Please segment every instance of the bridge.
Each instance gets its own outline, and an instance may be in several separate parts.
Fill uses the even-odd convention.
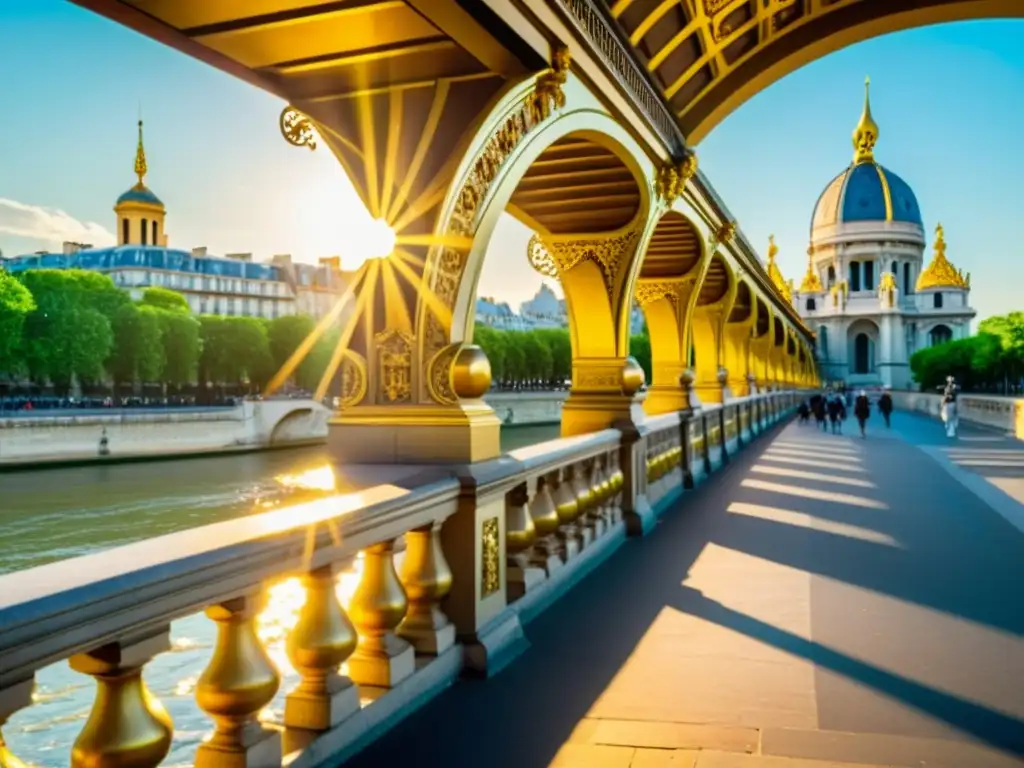
[[[293,145],[332,151],[369,210],[394,235],[392,251],[361,266],[347,296],[308,339],[307,352],[332,322],[344,321],[343,337],[317,393],[341,399],[330,434],[345,488],[317,473],[294,481],[308,497],[291,506],[0,577],[0,725],[31,711],[35,676],[57,661],[96,681],[96,699],[70,753],[72,766],[153,766],[193,758],[196,766],[305,766],[415,761],[443,765],[777,765],[780,759],[895,765],[1001,765],[1022,754],[1020,605],[998,597],[1020,575],[1019,538],[987,503],[906,451],[921,440],[921,424],[877,449],[784,426],[802,393],[818,386],[813,337],[790,305],[785,284],[769,275],[698,163],[693,145],[732,109],[782,75],[836,48],[888,31],[954,19],[1021,15],[1014,0],[665,0],[478,0],[268,0],[243,4],[206,0],[75,0],[86,7],[283,98],[280,130]],[[472,342],[475,288],[497,217],[507,211],[535,231],[526,256],[537,271],[560,280],[567,301],[574,369],[559,440],[500,455],[498,415],[481,400],[491,381],[486,357]],[[182,697],[154,695],[142,675],[168,655],[171,623],[198,613],[216,626],[216,640],[190,693],[214,733],[196,745],[174,729]],[[267,598],[288,583],[299,593],[280,658],[257,629]],[[642,306],[650,330],[653,376],[648,389],[627,348],[632,303]],[[0,740],[0,764],[20,764]]]

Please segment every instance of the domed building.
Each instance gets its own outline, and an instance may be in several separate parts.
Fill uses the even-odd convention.
[[[856,386],[891,386],[898,389],[911,387],[909,359],[915,350],[967,336],[975,312],[969,305],[970,278],[949,263],[942,225],[936,226],[932,259],[924,265],[926,238],[922,214],[912,187],[895,173],[876,162],[874,152],[880,129],[872,116],[867,82],[863,112],[853,135],[854,155],[852,163],[829,182],[817,201],[811,222],[807,269],[798,288],[786,283],[773,260],[778,249],[770,243],[768,272],[784,296],[788,296],[805,323],[816,333],[818,355],[824,380]]]
[[[321,317],[330,312],[348,284],[349,276],[342,272],[339,257],[321,258],[319,264],[298,264],[287,254],[274,255],[268,263],[254,263],[251,252],[214,256],[204,247],[185,250],[169,247],[165,224],[167,212],[164,202],[144,183],[148,170],[143,138],[143,122],[139,120],[134,166],[137,182],[117,198],[115,205],[117,246],[96,248],[89,244],[65,242],[61,253],[43,251],[9,258],[0,257],[0,269],[14,274],[35,268],[95,270],[109,275],[114,284],[128,291],[133,299],[140,299],[147,287],[165,287],[181,293],[193,311],[202,314],[255,316],[270,319],[298,313]]]

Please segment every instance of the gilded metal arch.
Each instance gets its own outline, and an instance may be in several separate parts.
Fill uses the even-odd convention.
[[[754,96],[789,74],[831,53],[882,35],[937,24],[975,19],[1024,17],[1024,3],[1014,0],[889,0],[883,3],[872,0],[838,0],[835,8],[809,21],[802,30],[774,30],[768,41],[757,45],[732,64],[724,77],[718,77],[698,93],[680,113],[680,120],[689,145],[697,145],[724,119]],[[836,14],[846,14],[853,18],[864,18],[862,7],[869,4],[885,9],[887,15],[845,25],[836,21]],[[817,36],[807,29],[815,25],[836,31]],[[735,42],[734,37],[726,36],[721,42],[723,48]],[[777,48],[787,44],[788,37],[790,52]],[[764,28],[772,29],[773,23],[764,21]],[[801,46],[799,40],[811,40]]]
[[[589,103],[573,110],[571,99],[566,107],[526,135],[494,180],[477,213],[472,244],[462,269],[454,303],[450,339],[462,341],[470,336],[474,319],[474,301],[485,255],[499,215],[503,213],[519,182],[539,155],[561,138],[585,132],[592,138],[602,135],[602,145],[614,152],[634,174],[640,194],[641,204],[633,223],[627,227],[637,227],[640,221],[649,219],[653,192],[650,181],[644,174],[642,159],[646,159],[636,142],[614,118]],[[459,177],[449,194],[456,194],[464,177]],[[426,309],[421,300],[418,315],[422,322]],[[516,95],[520,101],[527,94],[521,91]],[[504,104],[504,112],[516,105]]]

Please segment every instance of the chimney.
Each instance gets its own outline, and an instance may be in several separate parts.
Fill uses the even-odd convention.
[[[194,247],[191,252],[193,257],[203,257],[207,256],[207,246],[202,246],[200,247]]]
[[[252,253],[229,253],[224,256],[229,259],[245,262],[252,262]]]
[[[272,258],[272,263],[276,265],[291,265],[292,261],[291,254],[275,254]]]
[[[93,246],[89,244],[80,243],[68,241],[63,241],[63,255],[71,255],[85,249],[91,249]]]

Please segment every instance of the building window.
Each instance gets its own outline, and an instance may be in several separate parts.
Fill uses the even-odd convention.
[[[141,221],[141,245],[147,245],[148,227],[148,220],[144,218]]]
[[[130,223],[128,219],[122,219],[122,240],[123,244],[128,244],[130,240]]]
[[[819,345],[819,350],[822,357],[827,360],[829,356],[828,333],[828,328],[825,326],[820,326],[818,335]]]
[[[856,261],[852,261],[849,265],[849,288],[851,292],[857,292],[861,290],[861,283],[860,262]]]
[[[869,290],[874,290],[874,261],[866,261],[863,263],[864,275],[864,290],[871,291]]]
[[[816,302],[814,298],[808,298],[806,302],[806,308],[808,312],[815,311],[816,307]]]
[[[829,265],[827,272],[827,287],[830,288],[835,284],[836,278],[835,266]]]
[[[910,263],[906,262],[903,266],[904,272],[904,295],[910,295],[913,291],[913,287],[911,284],[911,272]]]
[[[950,328],[944,325],[937,325],[930,331],[929,336],[930,346],[935,346],[947,343],[952,340],[952,332]]]
[[[152,241],[153,245],[159,245],[158,234],[158,224],[155,219],[152,223]]]
[[[940,292],[938,292],[933,295],[933,304],[934,308],[939,309],[943,308],[943,294]]]

